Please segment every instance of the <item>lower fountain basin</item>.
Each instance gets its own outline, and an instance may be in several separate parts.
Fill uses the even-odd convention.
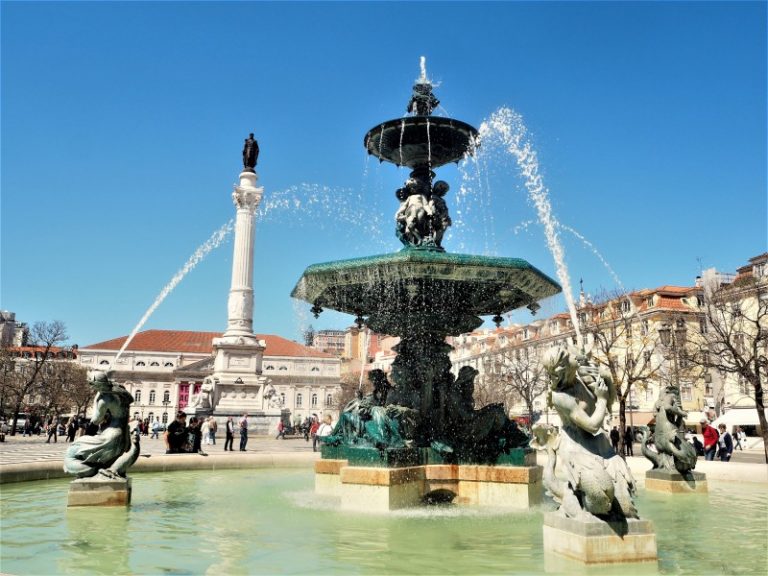
[[[427,322],[427,331],[457,334],[474,330],[482,323],[479,316],[504,313],[531,304],[560,292],[560,285],[523,259],[452,254],[425,250],[406,249],[396,253],[316,264],[307,268],[291,295],[317,306],[356,315],[368,316],[367,326],[378,332],[399,335],[419,324],[422,332]]]
[[[2,571],[14,575],[43,574],[521,574],[555,573],[616,574],[616,568],[582,567],[544,554],[542,550],[543,515],[555,507],[551,500],[529,511],[505,511],[436,506],[376,515],[343,513],[337,499],[314,495],[314,473],[309,469],[239,470],[133,474],[133,500],[130,507],[66,509],[68,479],[3,485],[0,499]],[[691,494],[679,499],[640,490],[638,506],[643,516],[653,522],[657,533],[660,574],[764,574],[768,538],[766,485],[712,481],[709,495]],[[620,572],[633,575],[632,567],[622,566]]]

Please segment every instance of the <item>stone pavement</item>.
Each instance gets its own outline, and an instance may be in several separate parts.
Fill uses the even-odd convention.
[[[47,436],[24,437],[18,434],[14,436],[6,435],[5,442],[0,442],[0,466],[11,464],[19,464],[50,461],[57,462],[63,461],[63,456],[69,443],[59,438],[57,443],[46,443]],[[284,440],[271,437],[253,435],[249,437],[246,453],[251,454],[303,453],[312,454],[312,441],[307,442],[301,437],[291,437]],[[165,446],[162,439],[152,439],[148,436],[143,436],[141,440],[141,455],[165,455]],[[217,438],[217,445],[202,445],[203,450],[211,455],[225,454],[223,449],[224,441],[223,437]],[[234,452],[227,452],[228,455],[245,455],[239,451],[239,435],[233,443]]]

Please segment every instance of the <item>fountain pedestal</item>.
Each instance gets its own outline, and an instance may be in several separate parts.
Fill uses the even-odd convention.
[[[648,470],[645,474],[645,489],[651,491],[665,493],[708,493],[708,485],[705,474],[700,472],[690,471],[685,476],[675,471],[657,470]]]
[[[131,480],[127,478],[119,479],[109,479],[101,477],[94,477],[74,480],[70,484],[67,507],[90,506],[126,506],[130,504],[132,491]]]
[[[401,508],[413,507],[428,501],[452,501],[459,505],[501,508],[527,509],[540,503],[542,499],[542,468],[535,463],[535,453],[527,452],[515,455],[522,465],[430,464],[412,465],[404,464],[398,467],[380,466],[372,457],[368,466],[359,464],[365,457],[355,453],[355,449],[342,449],[342,455],[349,455],[352,460],[357,460],[357,465],[344,458],[325,458],[315,463],[315,493],[340,497],[342,509],[367,512],[383,512]],[[403,455],[393,455],[392,460],[400,459]]]
[[[543,542],[545,556],[549,553],[555,553],[585,564],[604,564],[654,562],[658,560],[656,537],[651,521],[630,518],[620,522],[612,522],[595,519],[591,520],[580,520],[569,518],[558,512],[549,512],[544,515]]]

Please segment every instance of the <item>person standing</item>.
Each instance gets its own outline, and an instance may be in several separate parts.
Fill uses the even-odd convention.
[[[701,421],[701,426],[704,442],[705,460],[711,461],[714,460],[718,444],[718,432],[713,427],[709,425],[709,420],[703,417]]]
[[[633,448],[632,427],[627,425],[625,432],[624,440],[625,456],[633,456]]]
[[[216,419],[212,415],[208,417],[209,429],[209,444],[216,445],[216,441],[217,423]]]
[[[240,451],[246,451],[246,447],[248,440],[248,427],[247,412],[243,413],[242,417],[239,422],[240,442]]]
[[[718,427],[719,431],[718,448],[718,455],[721,461],[726,462],[730,461],[733,451],[733,441],[730,433],[727,432],[726,425],[721,423]]]
[[[315,442],[313,442],[313,451],[315,451],[315,443],[318,442],[323,445],[327,437],[331,435],[333,431],[332,420],[331,415],[326,415],[324,419],[322,424],[320,424],[317,430],[315,438]]]
[[[150,439],[158,439],[159,437],[160,425],[159,418],[155,418],[155,420],[152,425],[152,433]]]
[[[312,440],[312,445],[313,451],[315,453],[318,439],[317,434],[320,426],[319,419],[315,416],[313,416],[311,425],[310,429],[310,433]]]
[[[57,443],[57,435],[58,421],[54,418],[50,418],[47,425],[48,435],[46,443],[50,443],[51,437],[53,437],[54,443]]]
[[[285,439],[284,435],[285,433],[285,427],[282,420],[279,420],[277,426],[277,434],[275,439],[276,439],[280,438]]]
[[[227,447],[229,446],[229,451],[233,451],[233,443],[235,426],[234,421],[232,416],[228,416],[225,427],[225,438],[224,451],[227,451]]]
[[[618,430],[617,426],[613,426],[610,432],[610,437],[611,443],[616,454],[619,454],[619,450],[620,434]]]

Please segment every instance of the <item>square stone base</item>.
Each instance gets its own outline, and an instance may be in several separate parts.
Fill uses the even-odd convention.
[[[114,480],[95,477],[74,480],[69,484],[68,507],[83,506],[126,506],[130,504],[132,488],[130,479],[122,479]]]
[[[425,500],[440,501],[452,501],[460,505],[523,509],[527,509],[541,502],[543,491],[541,466],[502,466],[433,464],[393,468],[350,466],[348,461],[340,459],[325,459],[315,462],[315,489],[318,494],[340,496],[342,509],[359,511],[380,512],[421,505]]]
[[[693,471],[684,476],[677,472],[673,472],[666,470],[648,470],[645,475],[645,488],[650,491],[666,493],[708,493],[708,486],[705,474]]]
[[[585,564],[606,564],[652,562],[657,562],[657,551],[656,536],[651,522],[647,520],[628,519],[626,523],[606,522],[598,520],[582,521],[564,517],[558,512],[550,512],[544,515],[543,542],[545,555],[554,553]]]

